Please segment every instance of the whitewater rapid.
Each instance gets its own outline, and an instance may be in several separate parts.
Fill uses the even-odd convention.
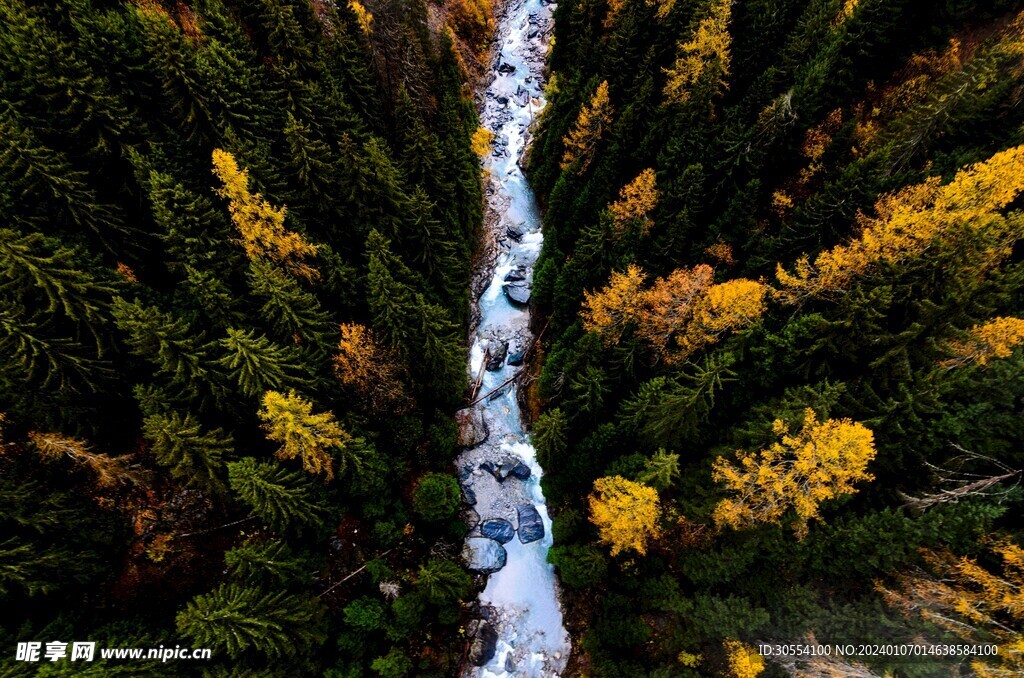
[[[569,637],[564,627],[557,579],[546,555],[552,543],[551,526],[540,485],[542,473],[528,435],[524,432],[515,381],[501,388],[521,367],[516,364],[532,344],[529,303],[521,303],[528,293],[542,241],[539,207],[519,165],[531,125],[543,106],[544,63],[550,38],[553,4],[539,0],[510,0],[501,14],[497,29],[497,52],[492,70],[493,79],[483,95],[481,123],[495,134],[494,152],[484,160],[489,234],[495,241],[492,278],[479,298],[479,319],[470,355],[469,376],[474,383],[483,375],[477,394],[488,395],[466,416],[476,420],[479,439],[458,458],[459,477],[472,506],[466,512],[471,537],[483,542],[480,529],[483,522],[499,518],[518,528],[523,506],[534,506],[545,531],[541,539],[524,544],[519,533],[505,544],[505,566],[490,575],[479,597],[482,621],[497,633],[494,653],[483,666],[468,668],[465,675],[492,678],[507,676],[558,676],[564,671],[570,651]],[[519,461],[530,470],[528,478],[522,468],[509,475],[508,469]],[[493,368],[484,371],[485,355]],[[509,357],[499,363],[502,353]]]

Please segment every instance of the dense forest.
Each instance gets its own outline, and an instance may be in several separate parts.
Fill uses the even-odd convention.
[[[452,412],[464,395],[471,252],[481,223],[480,168],[470,143],[478,125],[465,70],[480,53],[489,15],[474,4],[429,8],[418,0],[339,4],[317,0],[55,1],[1,0],[0,5],[0,406],[0,675],[37,675],[382,676],[453,675],[463,645],[454,640],[471,580],[457,560],[460,537]],[[202,647],[214,650],[211,662],[16,662],[15,641],[97,640],[101,647]]]
[[[1024,541],[1019,484],[1024,463],[1024,350],[1024,212],[1024,14],[1018,2],[941,0],[569,0],[558,4],[545,111],[529,159],[531,178],[546,208],[544,245],[533,290],[545,336],[543,363],[533,388],[534,438],[554,519],[554,548],[574,650],[570,674],[600,676],[796,675],[1005,676],[1024,674]],[[759,643],[997,644],[999,655],[762,657]]]

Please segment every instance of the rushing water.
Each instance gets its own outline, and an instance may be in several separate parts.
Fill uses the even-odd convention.
[[[510,0],[503,12],[497,29],[498,51],[493,67],[493,81],[485,92],[481,116],[482,124],[495,133],[495,152],[483,163],[489,175],[487,193],[491,232],[497,243],[492,279],[479,298],[480,317],[470,358],[470,375],[474,381],[483,374],[479,395],[489,394],[467,416],[476,421],[476,443],[459,457],[460,478],[474,507],[466,513],[471,529],[468,541],[495,551],[495,545],[480,534],[483,522],[499,518],[518,528],[521,512],[534,506],[543,526],[543,537],[535,541],[537,527],[522,529],[503,546],[507,555],[504,567],[490,575],[479,599],[485,624],[497,634],[495,650],[483,666],[471,668],[466,674],[488,678],[499,676],[555,676],[564,671],[570,648],[563,622],[556,577],[545,557],[552,543],[549,520],[539,482],[542,472],[522,423],[514,382],[499,389],[521,368],[511,363],[531,345],[529,306],[509,298],[527,294],[542,240],[538,208],[519,163],[531,122],[543,106],[543,73],[553,5],[541,0]],[[518,462],[531,470],[527,478],[523,466],[509,473]],[[500,360],[507,344],[508,360]],[[490,369],[483,370],[486,356]]]

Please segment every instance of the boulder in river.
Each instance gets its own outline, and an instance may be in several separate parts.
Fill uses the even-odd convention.
[[[471,642],[468,657],[469,662],[475,666],[484,666],[495,656],[498,635],[492,625],[486,622],[481,622],[478,626]]]
[[[477,498],[475,492],[472,488],[473,487],[465,486],[462,489],[462,496],[464,503],[470,506],[474,506],[477,502]]]
[[[506,74],[510,74],[516,72],[516,66],[504,61],[498,64],[497,70],[498,73]]]
[[[524,361],[525,357],[525,351],[522,351],[510,354],[507,359],[507,364],[513,366],[517,366],[521,365]]]
[[[468,529],[468,530],[472,530],[480,524],[480,516],[474,509],[470,508],[462,511],[462,518]]]
[[[505,275],[503,280],[506,282],[513,282],[524,281],[526,278],[526,268],[521,266],[515,268]]]
[[[545,532],[543,523],[540,515],[534,506],[527,504],[517,506],[518,518],[518,534],[520,541],[524,544],[530,543],[538,540],[544,537]]]
[[[488,359],[486,365],[487,371],[495,371],[499,370],[503,367],[508,351],[508,342],[498,341],[493,341],[489,343],[488,352]]]
[[[484,521],[480,526],[480,531],[482,535],[503,544],[509,543],[515,535],[515,529],[509,521],[501,518],[492,518]]]
[[[518,243],[524,235],[524,233],[522,229],[522,225],[511,225],[507,226],[505,231],[507,236]]]
[[[471,537],[466,539],[462,554],[468,569],[484,574],[490,574],[500,570],[506,565],[507,553],[504,547],[495,540],[484,537]]]
[[[529,304],[531,294],[530,285],[522,280],[518,282],[510,283],[503,286],[504,293],[513,304],[521,306],[525,306]]]
[[[531,475],[531,468],[522,462],[518,462],[510,471],[510,474],[520,480],[527,480]]]
[[[458,444],[463,447],[472,447],[481,443],[489,436],[489,430],[481,409],[473,408],[466,408],[456,412],[455,417],[458,428]]]

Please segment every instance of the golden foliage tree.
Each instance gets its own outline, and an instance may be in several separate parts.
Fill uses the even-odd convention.
[[[241,241],[248,257],[252,259],[266,258],[282,266],[292,274],[312,281],[318,278],[318,271],[304,260],[308,257],[316,254],[318,247],[306,241],[300,234],[287,230],[284,225],[286,209],[274,207],[260,196],[249,191],[248,169],[240,169],[235,159],[230,153],[217,148],[213,153],[214,173],[223,184],[216,192],[228,201],[232,220],[241,237]]]
[[[495,135],[492,131],[484,127],[480,126],[473,134],[470,142],[472,151],[477,157],[482,159],[492,152]]]
[[[755,678],[765,670],[764,658],[752,647],[740,641],[732,639],[726,639],[723,644],[726,655],[728,677],[733,678]]]
[[[370,328],[353,322],[340,325],[341,337],[333,361],[336,375],[343,384],[355,390],[374,410],[393,409],[405,410],[411,403],[403,388],[398,358],[393,352],[379,343]]]
[[[713,270],[707,265],[677,269],[664,278],[659,278],[647,289],[642,288],[646,275],[638,266],[630,265],[625,273],[613,272],[607,286],[598,292],[586,292],[581,314],[585,329],[598,331],[606,344],[616,344],[629,324],[635,325],[637,336],[649,346],[659,358],[670,364],[684,360],[697,351],[714,343],[725,333],[745,328],[762,316],[765,310],[768,287],[759,282],[742,278],[713,285]]]
[[[1024,674],[1024,549],[1008,540],[991,544],[990,550],[1001,563],[1001,571],[983,567],[975,560],[941,551],[923,550],[926,568],[895,576],[895,585],[888,586],[876,581],[876,587],[888,603],[908,615],[916,614],[972,644],[995,642],[998,646],[998,653],[990,658],[978,658],[970,664],[974,675],[984,678],[994,678],[998,676],[1018,676]]]
[[[275,391],[267,391],[262,400],[263,408],[258,412],[268,439],[282,444],[276,455],[283,460],[300,458],[304,469],[312,474],[324,474],[327,480],[333,479],[334,473],[331,449],[343,450],[354,442],[350,435],[342,429],[331,412],[312,414],[313,404],[292,391],[286,394]]]
[[[947,367],[958,367],[971,364],[985,366],[991,359],[1002,359],[1010,356],[1014,348],[1024,342],[1024,319],[1012,317],[997,317],[985,323],[973,326],[968,332],[965,340],[952,342],[950,346],[950,357],[941,364]]]
[[[653,488],[618,476],[599,478],[594,484],[594,491],[589,498],[590,521],[598,528],[601,541],[609,545],[613,556],[627,549],[632,549],[642,555],[646,553],[649,541],[660,534],[658,523],[660,516],[659,496]]]
[[[1007,218],[999,213],[1024,191],[1024,145],[994,154],[989,160],[962,168],[949,184],[942,185],[938,176],[881,198],[875,204],[875,217],[859,216],[860,235],[848,244],[839,245],[816,256],[812,264],[807,256],[799,259],[792,274],[778,265],[777,276],[782,286],[779,297],[790,302],[817,296],[833,296],[846,290],[853,281],[881,264],[897,264],[921,255],[936,243],[952,245],[960,234],[983,234],[993,243],[984,253],[988,266],[994,266],[1009,254],[1012,243],[1021,237],[1021,221]]]
[[[667,79],[664,89],[667,103],[682,103],[688,100],[694,87],[703,82],[715,88],[728,86],[725,79],[729,74],[731,39],[727,28],[731,17],[731,0],[713,0],[709,16],[701,20],[690,39],[679,43],[677,57],[672,67],[666,70]],[[670,9],[672,5],[663,4]]]
[[[561,165],[562,170],[573,168],[580,175],[586,171],[594,157],[598,143],[611,123],[613,111],[608,92],[608,84],[605,80],[598,87],[590,102],[582,107],[574,126],[563,139],[565,150]]]
[[[640,267],[630,264],[625,273],[612,272],[607,286],[598,292],[585,292],[582,315],[585,329],[598,331],[607,344],[616,343],[628,324],[638,319],[642,310],[641,289],[646,276]]]
[[[647,168],[631,182],[620,191],[619,199],[611,204],[608,209],[612,215],[616,232],[622,233],[630,223],[639,223],[641,234],[646,234],[652,223],[648,215],[652,212],[657,205],[659,194],[656,184],[656,176],[653,169]]]
[[[366,35],[370,35],[372,31],[373,14],[362,4],[357,0],[349,0],[349,6],[353,12],[360,27]]]
[[[856,492],[854,483],[874,478],[865,470],[876,454],[872,431],[862,424],[847,419],[819,421],[814,411],[808,408],[801,429],[792,435],[786,423],[779,419],[774,422],[773,429],[779,440],[756,454],[738,450],[736,463],[721,456],[713,464],[713,478],[726,486],[732,496],[719,502],[712,514],[716,525],[742,529],[758,523],[778,523],[789,509],[795,509],[796,518],[793,524],[799,538],[806,534],[808,522],[819,516],[819,506],[824,501]]]

